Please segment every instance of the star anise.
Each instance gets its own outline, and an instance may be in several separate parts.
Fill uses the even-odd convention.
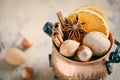
[[[78,22],[78,15],[76,15],[76,17],[74,21],[72,22],[70,19],[66,18],[65,19],[65,23],[63,29],[63,31],[68,33],[68,37],[69,39],[73,39],[79,41],[80,39],[80,35],[82,34],[86,34],[87,33],[84,29],[85,23],[82,23]]]

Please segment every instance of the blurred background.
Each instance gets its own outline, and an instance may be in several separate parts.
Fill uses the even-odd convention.
[[[43,27],[46,22],[49,21],[53,23],[54,23],[57,21],[58,21],[56,14],[58,11],[62,11],[66,17],[69,13],[80,6],[84,6],[85,5],[90,6],[94,6],[104,11],[107,16],[109,20],[109,27],[113,34],[115,39],[117,39],[120,43],[120,0],[0,0],[0,29],[4,29],[9,28],[9,32],[13,30],[11,29],[18,28],[20,33],[24,36],[28,38],[33,44],[33,46],[29,49],[24,52],[27,58],[27,62],[23,65],[30,65],[35,71],[35,75],[33,79],[34,80],[53,80],[53,76],[54,74],[49,66],[48,55],[52,51],[52,47],[51,38],[43,32]],[[0,77],[4,80],[22,80],[22,79],[19,74],[19,68],[21,67],[15,67],[11,69],[10,65],[9,67],[0,67],[2,71],[0,71]],[[108,76],[107,80],[120,80],[120,75],[119,77],[120,71],[120,64],[114,64],[113,66],[113,70],[114,72],[109,76]]]

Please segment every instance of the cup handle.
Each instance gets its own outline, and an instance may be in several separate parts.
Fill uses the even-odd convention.
[[[43,28],[43,31],[50,36],[52,35],[52,31],[53,25],[51,22],[46,22]]]
[[[49,66],[52,67],[51,58],[51,54],[48,55],[49,62]]]
[[[108,74],[111,74],[112,72],[112,65],[110,64],[115,63],[120,63],[120,43],[116,40],[114,40],[115,45],[117,46],[114,52],[111,52],[110,56],[109,57],[109,61],[107,61],[105,62],[106,68],[108,72]]]

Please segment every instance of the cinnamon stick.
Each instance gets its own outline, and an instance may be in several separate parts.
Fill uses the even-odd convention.
[[[63,43],[63,39],[60,33],[61,32],[54,32],[53,36],[57,37],[60,42]]]
[[[61,34],[62,38],[64,37],[63,34],[61,27],[61,26],[58,22],[56,23],[55,24],[53,30],[53,32],[59,32]]]
[[[63,43],[63,39],[60,33],[58,33],[57,37],[61,43],[62,44]]]
[[[56,12],[58,18],[60,22],[62,27],[64,27],[65,18],[63,16],[62,12],[60,10],[57,14]]]
[[[56,33],[55,36],[53,33],[52,38],[52,39],[55,45],[59,48],[60,48],[61,44],[61,43],[57,36],[56,37]]]

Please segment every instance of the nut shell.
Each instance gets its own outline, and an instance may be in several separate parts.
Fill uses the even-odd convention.
[[[22,41],[22,43],[21,43],[24,48],[26,48],[26,49],[31,47],[32,45],[32,44],[28,39],[24,38]]]
[[[27,66],[25,67],[21,70],[21,75],[24,80],[32,80],[32,78],[34,74],[34,70],[30,67]]]
[[[86,45],[92,49],[94,57],[95,56],[101,56],[105,54],[109,49],[110,47],[110,42],[107,37],[107,36],[100,32],[94,31],[93,32],[89,32],[84,38],[83,40],[83,44]]]
[[[88,47],[84,45],[82,45],[78,48],[77,53],[77,58],[81,61],[85,61],[85,62],[90,60],[93,54],[91,49]]]
[[[12,48],[8,50],[5,56],[5,59],[9,64],[13,65],[17,65],[17,66],[24,63],[26,60],[26,58],[23,52],[20,50],[16,48]]]
[[[60,48],[60,52],[63,56],[70,57],[74,55],[80,44],[79,42],[72,40],[67,40],[63,42]]]

